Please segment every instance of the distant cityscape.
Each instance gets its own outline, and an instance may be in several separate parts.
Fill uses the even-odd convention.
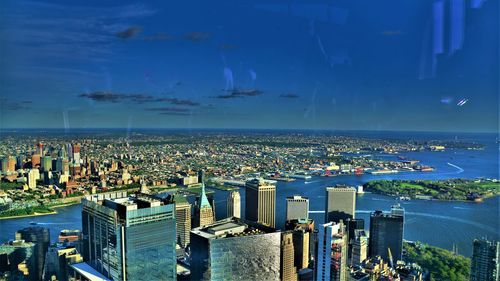
[[[432,259],[444,259],[455,276],[448,280],[499,280],[499,241],[478,237],[470,241],[471,259],[416,241],[405,241],[405,210],[403,202],[416,198],[431,200],[448,198],[432,189],[426,189],[431,183],[409,182],[383,183],[394,188],[407,184],[420,191],[408,197],[387,192],[399,202],[388,204],[386,209],[371,210],[368,221],[357,217],[357,197],[371,191],[378,192],[385,189],[367,184],[363,186],[340,184],[324,187],[322,197],[315,199],[300,194],[279,198],[276,191],[277,182],[307,181],[317,177],[361,176],[366,173],[373,176],[396,173],[432,173],[436,168],[399,155],[398,160],[384,159],[376,155],[398,155],[403,152],[483,149],[481,145],[473,142],[378,140],[355,137],[311,136],[296,134],[247,135],[215,134],[181,134],[164,136],[135,135],[129,139],[115,136],[66,138],[47,136],[36,138],[12,135],[6,137],[0,146],[2,179],[0,194],[0,218],[5,219],[55,214],[60,207],[81,203],[81,229],[61,229],[57,239],[51,238],[49,229],[34,222],[29,226],[18,229],[13,237],[0,246],[0,280],[293,280],[446,280],[432,266]],[[474,200],[496,196],[500,191],[498,179],[485,179],[436,182],[436,186],[453,184],[456,189],[466,188],[465,192],[454,194],[461,200]],[[325,221],[312,220],[309,200],[323,200]],[[225,191],[226,218],[217,218],[215,209],[217,200],[213,190]],[[280,199],[285,201],[285,220],[277,222],[277,203]]]

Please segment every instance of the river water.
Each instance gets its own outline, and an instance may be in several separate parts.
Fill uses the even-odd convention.
[[[485,150],[448,150],[444,152],[415,152],[401,154],[409,158],[421,160],[422,164],[436,167],[436,171],[427,173],[413,172],[385,175],[375,175],[324,177],[314,177],[308,183],[301,180],[289,183],[277,182],[277,202],[276,217],[277,227],[283,228],[285,213],[285,197],[295,195],[301,195],[310,198],[311,217],[318,223],[324,222],[325,187],[337,184],[359,185],[374,179],[429,179],[464,178],[473,179],[481,177],[488,178],[499,178],[499,148],[494,135],[482,135],[473,139],[486,145]],[[457,246],[460,254],[467,256],[471,255],[473,239],[481,237],[500,240],[499,204],[500,197],[488,199],[481,203],[414,200],[402,203],[406,213],[404,238],[408,240],[417,240],[447,249],[452,249],[453,245]],[[29,222],[35,222],[50,229],[52,241],[56,239],[59,231],[63,229],[81,229],[81,204],[57,209],[58,214],[52,215],[4,220],[0,220],[0,242],[6,241],[13,238],[16,230],[29,226]],[[369,213],[375,210],[389,210],[391,205],[397,202],[394,198],[387,196],[367,193],[356,197],[356,217],[365,219],[365,227],[369,228]],[[215,194],[217,219],[225,218],[226,213],[226,201],[227,192],[217,190]],[[244,203],[245,193],[243,187],[240,191],[242,202],[242,215],[244,216]],[[396,159],[396,155],[387,155],[381,154],[377,156],[389,159]]]

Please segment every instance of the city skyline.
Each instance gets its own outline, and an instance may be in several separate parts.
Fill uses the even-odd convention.
[[[412,1],[404,4],[384,1],[393,8],[386,10],[382,4],[366,2],[362,7],[345,1],[334,5],[320,2],[313,4],[272,5],[263,1],[252,3],[207,3],[192,1],[166,6],[158,1],[142,5],[132,1],[66,3],[62,2],[15,1],[5,4],[0,22],[5,28],[0,42],[5,58],[2,74],[0,128],[7,128],[172,128],[215,128],[377,130],[496,132],[498,128],[498,39],[497,14],[497,1],[473,1],[462,7],[464,16],[450,15],[448,10],[425,1]],[[439,39],[432,36],[442,26]],[[323,10],[331,11],[326,18]]]

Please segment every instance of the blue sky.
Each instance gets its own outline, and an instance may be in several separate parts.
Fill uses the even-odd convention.
[[[465,0],[357,1],[211,1],[43,1],[11,1],[3,1],[0,16],[1,81],[0,86],[0,128],[94,128],[98,127],[161,128],[250,128],[455,131],[499,131],[498,1]]]

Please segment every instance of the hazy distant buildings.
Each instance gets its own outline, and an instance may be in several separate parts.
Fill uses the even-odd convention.
[[[295,195],[292,197],[287,197],[286,200],[286,219],[287,221],[295,219],[300,220],[307,220],[308,218],[309,206],[309,199],[305,197]]]
[[[191,205],[184,197],[180,196],[174,196],[175,206],[176,232],[176,240],[179,245],[184,249],[190,242],[191,220]]]
[[[286,281],[293,281],[297,280],[297,269],[294,263],[294,252],[293,233],[290,231],[286,232],[282,232],[281,239],[281,280]]]
[[[93,268],[110,280],[176,280],[176,226],[174,214],[175,210],[174,204],[166,204],[161,201],[145,195],[127,196],[124,191],[110,194],[89,196],[83,201],[82,221],[83,232],[83,248],[84,260]]]
[[[327,280],[340,281],[347,281],[347,234],[343,223],[330,222],[319,226],[318,241],[318,248],[316,270],[316,280],[327,281]]]
[[[241,202],[240,195],[238,191],[231,191],[228,196],[227,201],[227,217],[236,217],[241,218]]]
[[[337,222],[341,220],[345,221],[349,218],[354,219],[355,217],[356,195],[356,189],[351,187],[326,187],[326,208],[325,223],[332,222],[330,221]]]
[[[45,259],[45,255],[49,247],[50,243],[50,233],[48,228],[41,227],[37,226],[32,226],[17,231],[17,235],[16,239],[21,239],[27,242],[31,242],[35,244],[34,253],[34,259],[35,265],[33,274],[36,278],[36,280],[40,280],[42,277]]]
[[[254,179],[246,182],[246,188],[245,209],[246,219],[267,225],[271,227],[275,227],[275,219],[276,197],[276,186],[265,181],[261,179]]]
[[[403,259],[402,258],[404,224],[404,209],[398,204],[391,207],[391,213],[385,213],[379,210],[372,213],[370,217],[370,223],[369,256],[372,257],[381,256],[385,261],[389,261],[389,248],[390,250],[394,261]]]
[[[471,262],[471,270],[470,281],[498,281],[500,277],[499,267],[500,261],[500,243],[496,241],[490,241],[483,239],[475,239],[473,242],[473,252]]]
[[[191,280],[235,280],[239,279],[252,280],[278,280],[280,277],[280,249],[281,233],[273,228],[249,221],[236,218],[228,218],[204,227],[195,228],[191,232]]]

